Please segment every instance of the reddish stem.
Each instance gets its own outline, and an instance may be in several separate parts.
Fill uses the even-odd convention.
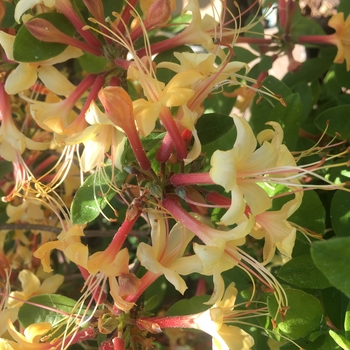
[[[208,172],[206,173],[195,173],[179,174],[175,174],[170,178],[171,183],[175,186],[184,186],[191,185],[206,184],[210,185],[211,184],[215,184],[210,177]]]

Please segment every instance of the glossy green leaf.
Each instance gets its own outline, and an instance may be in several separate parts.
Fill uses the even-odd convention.
[[[32,324],[39,322],[49,322],[54,327],[63,319],[67,317],[67,315],[72,314],[74,308],[77,302],[70,298],[61,295],[53,294],[44,294],[36,296],[29,299],[30,302],[38,305],[26,304],[25,302],[20,308],[18,314],[18,318],[22,326],[25,328]],[[47,309],[40,306],[46,307],[53,309],[51,310]],[[80,311],[83,313],[83,310]]]
[[[342,349],[346,350],[350,350],[350,341],[347,339],[342,335],[333,331],[334,330],[329,330],[329,333],[330,335],[333,339]]]
[[[288,310],[285,316],[278,315],[276,320],[278,329],[280,331],[288,337],[292,339],[297,339],[305,337],[313,331],[318,330],[324,323],[323,309],[318,299],[311,295],[300,290],[292,289],[287,289],[285,290],[288,300]],[[268,296],[268,308],[271,316],[274,316],[278,311],[278,305],[275,298],[272,296]]]
[[[315,191],[305,191],[303,197],[302,203],[298,210],[288,219],[291,222],[295,223],[312,231],[319,234],[323,234],[325,227],[325,210],[323,205],[319,197]]]
[[[303,108],[301,99],[299,94],[293,94],[284,98],[284,101],[287,106],[285,107],[281,104],[277,104],[273,110],[270,116],[269,121],[277,121],[282,127],[284,131],[284,142],[289,150],[294,150],[297,142],[299,131],[299,127]]]
[[[343,292],[346,296],[350,297],[349,261],[350,251],[350,236],[345,238],[336,238],[326,241],[313,242],[311,249],[311,255],[316,266],[323,273],[333,286]]]
[[[285,75],[282,81],[290,87],[293,88],[303,82],[307,83],[312,82],[317,79],[325,73],[333,63],[334,57],[335,57],[336,49],[332,47],[320,50],[319,56],[315,58],[311,58],[302,63],[299,70],[295,72],[290,72]]]
[[[325,314],[330,321],[335,327],[339,329],[343,329],[344,325],[344,321],[347,307],[349,303],[349,299],[340,291],[334,287],[323,289],[319,291],[321,298],[320,300],[324,309]]]
[[[127,172],[119,172],[116,168],[112,169],[112,166],[108,166],[103,169],[104,173],[98,172],[91,175],[84,181],[83,185],[79,188],[74,197],[71,208],[71,213],[73,224],[84,224],[90,222],[99,216],[101,212],[106,206],[111,199],[116,195],[116,191],[110,187],[112,182],[119,188],[124,182],[127,176]],[[114,171],[114,179],[111,177],[113,176],[112,171]]]
[[[15,38],[13,52],[14,59],[19,62],[40,62],[55,57],[60,54],[66,49],[67,45],[59,43],[44,42],[37,39],[31,34],[24,24],[20,28]],[[72,36],[75,30],[73,26],[67,18],[63,14],[57,13],[41,13],[33,18],[42,18],[48,21],[65,34]],[[36,50],[29,50],[30,47]]]
[[[326,126],[328,125],[327,134],[333,136],[338,135],[336,136],[342,139],[350,139],[350,105],[341,105],[339,106],[333,107],[326,110],[319,114],[315,120],[315,125],[322,131],[326,130]]]
[[[234,123],[232,118],[228,116],[217,113],[209,113],[201,116],[196,124],[196,128],[199,138],[201,142],[202,146],[215,142],[220,139],[226,134],[234,127]]]
[[[295,147],[297,142],[300,122],[302,114],[302,102],[299,94],[292,94],[292,93],[288,86],[272,77],[268,77],[262,82],[263,86],[282,97],[286,105],[287,106],[282,105],[280,101],[268,97],[264,98],[258,103],[253,104],[251,111],[252,115],[251,116],[250,122],[255,134],[256,134],[268,127],[264,124],[269,121],[275,121],[281,124],[284,131],[284,142],[289,149],[293,150]]]
[[[210,296],[206,295],[202,295],[200,296],[195,296],[190,299],[184,299],[180,300],[171,306],[167,312],[167,316],[186,315],[198,313],[207,310],[210,306],[203,304],[203,303],[208,301]]]
[[[322,289],[327,288],[332,286],[328,280],[314,264],[312,259],[310,255],[305,255],[303,256],[299,256],[292,259],[282,266],[278,272],[278,276],[287,282],[294,285],[298,287],[309,289]]]
[[[349,227],[350,219],[350,193],[340,190],[338,190],[334,195],[331,204],[330,215],[333,229],[337,236],[346,236],[350,237],[350,225]]]
[[[350,340],[350,301],[347,306],[346,312],[345,315],[344,326],[345,334],[346,338]]]

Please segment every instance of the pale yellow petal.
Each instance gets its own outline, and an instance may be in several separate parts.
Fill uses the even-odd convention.
[[[37,294],[43,294],[48,293],[50,294],[55,293],[62,284],[64,281],[64,276],[59,274],[54,274],[56,275],[50,276],[43,281],[41,285],[37,291]]]
[[[29,63],[20,63],[13,72],[12,71],[6,80],[5,85],[5,91],[10,95],[15,94],[28,89],[36,83],[37,79],[37,65]]]
[[[46,88],[47,88],[53,92],[58,95],[68,96],[75,90],[75,86],[59,71],[55,67],[48,65],[44,65],[38,68],[38,76]]]

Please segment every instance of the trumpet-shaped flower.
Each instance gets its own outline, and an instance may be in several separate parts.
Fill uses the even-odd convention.
[[[0,117],[1,121],[0,132],[0,156],[8,161],[15,162],[18,158],[18,156],[24,152],[26,148],[33,150],[46,150],[49,146],[49,142],[38,142],[25,136],[23,133],[18,130],[12,117],[10,101],[9,97],[6,93],[4,89],[4,85],[0,83]]]
[[[149,217],[151,225],[151,230],[152,246],[145,243],[140,243],[137,250],[137,256],[140,262],[147,270],[152,272],[157,277],[163,274],[168,281],[173,284],[178,291],[183,294],[187,287],[185,282],[180,275],[187,275],[195,272],[199,272],[203,269],[199,258],[195,255],[189,256],[184,256],[185,251],[194,234],[188,229],[179,223],[174,226],[168,235],[166,228],[166,220],[162,215],[150,213]]]
[[[124,149],[124,144],[126,139],[125,134],[118,129],[113,123],[98,107],[94,101],[93,101],[85,115],[85,119],[90,125],[80,134],[65,139],[65,144],[70,145],[79,143],[83,143],[85,147],[80,159],[80,163],[82,171],[87,172],[100,167],[104,161],[106,153],[111,149],[111,154],[112,162],[117,168],[121,169],[121,156]]]
[[[31,8],[38,4],[42,4],[49,8],[53,7],[55,4],[55,0],[20,0],[16,5],[15,10],[14,17],[17,23],[20,23],[20,19],[24,12],[25,12]]]
[[[255,178],[261,174],[266,174],[266,170],[275,166],[278,158],[278,151],[270,142],[264,142],[260,148],[256,149],[257,142],[252,130],[248,122],[241,118],[235,116],[234,120],[237,130],[237,137],[233,148],[228,151],[215,151],[211,159],[211,169],[209,174],[214,183],[216,183],[224,187],[226,191],[231,191],[231,206],[221,219],[220,224],[230,225],[237,222],[244,212],[246,203],[248,204],[253,215],[259,214],[270,208],[271,204],[271,200],[267,193],[257,184]]]
[[[237,294],[237,290],[232,282],[226,290],[222,300],[218,301],[217,303],[194,319],[194,322],[200,330],[204,331],[212,336],[212,348],[216,350],[248,350],[252,348],[254,344],[254,339],[247,333],[239,327],[224,324],[225,316],[230,315],[231,314],[235,304]]]
[[[88,247],[81,243],[81,239],[84,235],[82,226],[74,225],[67,230],[63,230],[60,235],[57,236],[57,241],[48,242],[42,245],[35,251],[33,255],[37,258],[41,260],[42,265],[45,272],[51,272],[53,271],[50,265],[50,254],[53,249],[57,249],[62,251],[69,260],[82,267],[86,268],[88,256]]]
[[[32,297],[32,296],[47,293],[55,293],[65,279],[63,275],[56,274],[48,277],[41,283],[39,279],[35,274],[28,270],[23,270],[19,273],[18,278],[21,283],[22,291],[11,292],[9,302],[9,307],[20,307],[23,303],[25,301]]]
[[[34,349],[47,350],[52,349],[52,345],[49,343],[42,343],[41,338],[50,331],[52,330],[52,325],[48,322],[41,322],[32,324],[25,329],[23,334],[18,331],[17,330],[9,318],[7,321],[7,328],[9,333],[14,341],[7,341],[7,345],[10,346],[9,349],[20,350],[27,350]]]
[[[350,14],[344,21],[344,13],[340,12],[332,16],[329,21],[328,26],[335,29],[336,33],[331,35],[331,39],[333,40],[335,45],[337,46],[338,50],[337,54],[334,60],[335,63],[343,63],[345,58],[346,62],[347,70],[350,71],[350,47],[349,43],[350,37]]]
[[[69,95],[75,88],[73,84],[69,82],[69,80],[52,65],[59,63],[64,62],[70,59],[80,57],[83,53],[81,50],[73,47],[67,47],[63,52],[55,57],[39,62],[32,63],[22,62],[12,71],[6,80],[5,85],[5,89],[7,93],[12,95],[29,88],[36,83],[38,77],[48,89],[59,95]],[[0,45],[4,48],[7,58],[13,61],[13,48],[15,37],[2,31],[0,33]]]
[[[264,264],[270,262],[274,255],[276,248],[284,255],[290,258],[292,254],[296,236],[296,228],[291,225],[287,220],[300,206],[302,199],[302,192],[298,192],[294,194],[295,198],[284,204],[280,210],[274,211],[266,211],[255,216],[255,224],[250,235],[258,239],[265,238],[265,242],[263,250],[263,256]]]

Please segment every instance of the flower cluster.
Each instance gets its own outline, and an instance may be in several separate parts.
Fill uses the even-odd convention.
[[[254,99],[274,108],[285,108],[291,102],[263,84],[268,72],[260,72],[257,79],[249,74],[250,67],[244,59],[236,59],[236,43],[245,40],[241,35],[260,24],[269,11],[241,25],[226,2],[220,0],[221,10],[212,2],[212,14],[202,15],[198,0],[190,0],[174,20],[175,2],[171,0],[82,1],[58,0],[20,1],[15,4],[0,1],[1,30],[0,133],[1,194],[0,233],[1,316],[7,321],[0,325],[0,349],[66,349],[75,344],[87,341],[98,349],[151,348],[160,333],[184,328],[200,330],[212,336],[212,349],[252,349],[255,341],[243,319],[247,317],[267,317],[274,328],[279,317],[285,317],[289,306],[287,295],[270,267],[279,258],[291,260],[298,230],[307,235],[313,235],[290,218],[302,207],[305,189],[346,189],[346,183],[335,184],[318,173],[332,167],[334,159],[345,156],[344,142],[313,146],[303,153],[291,152],[284,134],[287,127],[273,118],[257,129],[244,116],[231,113],[234,106],[244,112]],[[163,284],[176,290],[174,302],[166,297],[155,306],[152,288]],[[186,294],[190,297],[206,296],[191,310],[179,311],[177,301]],[[246,273],[250,285],[239,295],[237,280],[239,268]],[[339,51],[335,61],[343,61],[344,33],[336,25]],[[298,166],[299,159],[320,155],[321,159]],[[172,306],[180,314],[163,316],[161,312]],[[264,38],[255,42],[264,46],[274,43]],[[245,96],[248,100],[242,105],[236,96]],[[327,149],[340,150],[328,156]]]

